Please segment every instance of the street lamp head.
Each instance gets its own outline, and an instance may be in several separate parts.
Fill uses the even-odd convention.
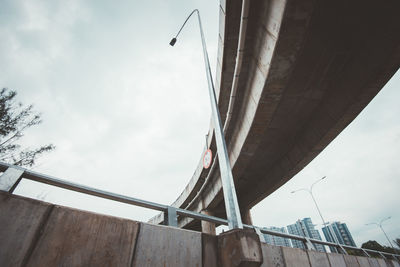
[[[170,42],[169,44],[172,46],[174,46],[177,40],[177,38],[173,38]]]

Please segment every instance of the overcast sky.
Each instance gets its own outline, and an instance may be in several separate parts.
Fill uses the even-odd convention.
[[[0,85],[17,91],[19,100],[26,104],[34,103],[36,110],[42,113],[43,124],[27,131],[22,143],[30,147],[51,142],[57,146],[55,151],[43,157],[33,169],[43,173],[105,190],[166,204],[173,203],[191,177],[201,156],[210,122],[210,110],[197,21],[190,21],[173,49],[168,44],[188,14],[196,7],[201,11],[212,68],[216,67],[218,24],[218,0],[180,1],[118,1],[118,5],[111,1],[28,1],[2,0],[0,4]],[[309,195],[303,191],[291,194],[292,190],[307,187],[324,175],[328,177],[314,187],[314,193],[326,221],[346,222],[358,246],[371,239],[387,245],[386,239],[377,227],[364,225],[370,222],[376,222],[388,216],[393,217],[383,224],[390,238],[400,238],[400,165],[398,160],[400,145],[400,73],[397,73],[354,122],[335,139],[313,162],[286,184],[252,209],[253,223],[259,226],[285,226],[305,217],[311,217],[315,225],[322,223]],[[17,194],[34,197],[55,203],[138,220],[145,221],[157,212],[49,187],[24,180],[16,190]]]

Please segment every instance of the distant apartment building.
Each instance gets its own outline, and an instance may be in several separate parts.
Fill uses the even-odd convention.
[[[264,234],[264,238],[266,243],[273,245],[278,246],[292,247],[291,243],[289,239],[272,235],[266,234]],[[265,227],[264,229],[277,232],[286,233],[287,233],[285,227],[277,227],[271,226],[273,227]]]
[[[314,225],[311,220],[311,218],[305,218],[301,220],[298,220],[295,224],[289,225],[287,227],[289,233],[291,234],[303,236],[314,239],[322,240],[321,236],[318,230],[316,229],[315,229]],[[291,240],[293,247],[305,249],[305,247],[302,241],[295,240]],[[321,252],[326,252],[326,251],[323,245],[318,244],[314,244],[314,245],[316,249],[317,250]]]
[[[289,225],[287,227],[288,232],[291,234],[296,235],[303,236],[305,235],[302,229],[302,227],[299,219],[295,224]],[[292,239],[291,242],[294,248],[300,248],[304,249],[305,247],[302,241]]]
[[[337,222],[333,222],[322,228],[325,237],[328,242],[334,242],[335,244],[335,236],[339,244],[352,246],[356,246],[356,245],[348,228],[346,224],[345,223]],[[328,232],[327,226],[328,227],[330,231]],[[334,236],[333,238],[331,235],[332,233]]]

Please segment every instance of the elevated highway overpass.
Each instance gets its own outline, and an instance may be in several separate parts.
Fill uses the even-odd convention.
[[[238,199],[244,222],[251,223],[250,209],[289,180],[310,162],[355,119],[399,68],[400,62],[400,2],[395,0],[382,1],[370,0],[363,1],[359,0],[318,1],[312,0],[228,1],[220,0],[220,21],[216,83],[220,112],[222,117]],[[178,207],[225,218],[225,209],[217,161],[208,169],[203,169],[201,159],[185,189],[172,205]],[[184,228],[201,230],[200,223],[189,218],[182,218],[178,224]],[[208,136],[211,149],[216,152],[212,127]],[[153,223],[163,223],[163,213],[149,220]]]
[[[186,188],[172,205],[179,208],[125,196],[73,183],[0,162],[0,266],[278,266],[398,266],[398,255],[331,243],[306,237],[274,232],[252,226],[249,209],[289,180],[321,152],[368,104],[397,70],[400,64],[400,2],[393,0],[381,2],[370,0],[313,1],[309,0],[222,1],[220,5],[220,33],[216,84],[218,89],[219,101],[239,203],[246,229],[234,229],[219,235],[212,235],[213,223],[226,224],[224,205],[217,161],[207,170],[199,163]],[[14,195],[14,191],[23,178],[78,192],[160,211],[168,215],[168,226],[153,225],[76,210]],[[269,234],[302,241],[308,250],[271,246],[266,244],[262,234]],[[313,244],[321,244],[341,248],[343,254],[316,252]],[[363,252],[366,257],[346,255],[346,249]],[[211,149],[216,152],[212,127],[208,136]],[[164,219],[162,215],[152,218],[152,223],[162,223]],[[177,224],[181,228],[203,230],[203,233],[176,228]],[[380,255],[379,260],[370,256]]]

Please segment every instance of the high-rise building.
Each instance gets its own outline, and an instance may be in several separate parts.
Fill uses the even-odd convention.
[[[300,220],[298,220],[295,224],[289,225],[287,227],[289,233],[295,235],[303,236],[305,235],[302,229],[301,222],[300,224]],[[298,240],[292,239],[291,242],[294,248],[300,248],[305,249],[304,243]]]
[[[333,234],[336,238],[339,243],[339,244],[352,246],[356,246],[356,245],[349,230],[348,229],[347,225],[344,223],[337,222],[333,222],[322,228],[325,237],[328,242],[334,242],[335,244],[335,238],[330,235]],[[328,227],[330,231],[328,232],[327,226]]]
[[[301,220],[299,220],[294,224],[286,226],[290,234],[298,235],[303,236],[314,239],[322,240],[321,236],[318,230],[316,229],[315,229],[314,225],[311,220],[311,218],[305,218]],[[305,247],[302,241],[295,240],[291,240],[293,247],[299,248],[303,248],[304,249]],[[317,250],[321,252],[326,252],[326,251],[323,245],[313,243],[316,249]]]
[[[289,239],[272,235],[264,234],[264,238],[266,243],[273,245],[280,246],[292,247]],[[285,227],[280,227],[282,228],[271,226],[273,227],[265,227],[264,229],[277,232],[286,233],[287,233]]]

